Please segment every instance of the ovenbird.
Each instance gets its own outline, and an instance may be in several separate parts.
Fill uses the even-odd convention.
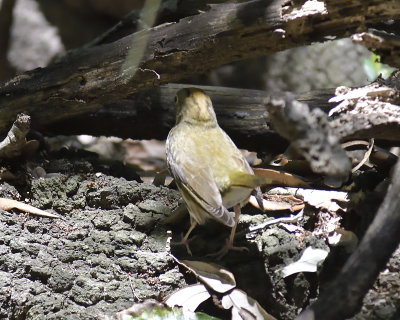
[[[188,244],[189,235],[196,225],[205,223],[209,218],[213,218],[232,228],[230,236],[225,247],[219,253],[220,257],[226,254],[229,249],[243,250],[243,248],[233,247],[233,241],[241,206],[245,205],[255,189],[257,201],[262,209],[262,202],[261,193],[259,186],[265,182],[266,178],[254,175],[253,171],[244,157],[227,134],[219,127],[211,100],[202,90],[195,88],[185,88],[178,91],[175,98],[177,108],[176,113],[176,124],[169,133],[166,144],[166,153],[168,167],[187,206],[191,219],[191,226],[181,242],[186,245],[189,254],[191,254]],[[235,215],[227,210],[234,207]]]

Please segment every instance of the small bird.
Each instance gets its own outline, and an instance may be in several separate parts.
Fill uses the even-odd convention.
[[[232,228],[230,236],[225,246],[217,254],[220,259],[231,249],[236,250],[246,250],[247,248],[233,246],[234,235],[242,206],[246,204],[251,194],[255,194],[258,204],[262,208],[262,196],[259,186],[267,182],[265,177],[255,176],[250,166],[242,154],[227,134],[222,130],[218,124],[211,100],[202,90],[195,88],[185,88],[178,91],[175,98],[177,108],[176,113],[176,124],[169,133],[166,144],[166,154],[168,167],[187,206],[191,219],[191,226],[180,243],[185,245],[189,254],[191,254],[188,237],[197,224],[204,224],[210,217]],[[227,210],[234,207],[234,214]]]

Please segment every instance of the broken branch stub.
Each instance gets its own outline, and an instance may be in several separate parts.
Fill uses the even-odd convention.
[[[267,100],[266,107],[270,115],[272,126],[279,134],[290,141],[290,148],[307,160],[312,170],[316,173],[325,175],[325,182],[330,186],[338,187],[347,180],[351,170],[351,163],[330,126],[327,115],[320,109],[316,108],[310,111],[308,105],[295,100],[292,95],[288,95],[284,98],[271,98]]]
[[[5,139],[0,142],[0,158],[11,159],[17,157],[19,157],[22,153],[26,144],[26,136],[30,129],[31,120],[30,116],[21,113],[17,115],[17,118],[14,122]]]

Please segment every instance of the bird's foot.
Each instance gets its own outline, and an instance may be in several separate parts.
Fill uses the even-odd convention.
[[[221,260],[230,250],[237,251],[248,251],[250,250],[246,247],[242,247],[234,246],[232,241],[228,238],[226,241],[225,245],[218,251],[217,252],[212,254],[208,254],[207,257],[212,257],[218,259],[216,260]]]
[[[181,235],[182,237],[181,241],[177,242],[171,242],[171,245],[175,246],[176,245],[183,245],[185,246],[187,251],[190,256],[192,256],[192,253],[189,246],[190,242],[197,237],[196,235],[189,239]]]

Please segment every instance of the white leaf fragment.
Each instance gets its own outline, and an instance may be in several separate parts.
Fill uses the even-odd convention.
[[[314,207],[318,208],[322,208],[326,209],[330,211],[336,211],[343,208],[339,206],[337,202],[347,202],[349,201],[348,197],[348,193],[343,191],[325,190],[306,189],[298,188],[286,188],[290,193],[294,192],[297,195],[301,195],[306,203]]]
[[[321,249],[315,249],[311,247],[307,247],[304,251],[302,255],[299,260],[286,266],[282,271],[282,275],[284,278],[291,275],[295,273],[304,272],[317,272],[317,266],[319,262],[325,260],[328,254],[328,251]]]
[[[328,243],[332,246],[343,246],[346,250],[346,252],[350,253],[354,251],[356,248],[358,244],[358,238],[354,232],[348,230],[340,229],[336,229],[329,235],[328,239]]]
[[[278,320],[268,313],[260,306],[258,302],[249,296],[243,291],[238,289],[234,289],[230,294],[224,295],[222,299],[221,304],[223,308],[228,309],[232,308],[232,313],[231,320],[241,320],[245,319],[254,320],[260,319],[265,320]]]
[[[212,263],[208,263],[201,261],[187,260],[183,260],[179,262],[193,272],[198,277],[200,281],[204,283],[215,291],[220,293],[224,293],[236,287],[236,282],[234,277],[232,273],[218,265]]]
[[[208,291],[203,284],[196,284],[181,289],[172,294],[167,298],[165,302],[168,306],[172,308],[175,306],[179,306],[188,311],[194,312],[200,304],[206,300],[211,297]]]

